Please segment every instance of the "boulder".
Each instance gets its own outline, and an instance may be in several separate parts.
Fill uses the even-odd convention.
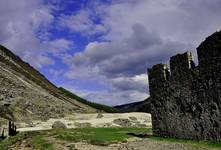
[[[84,123],[75,122],[74,124],[76,128],[90,128],[91,127],[91,123],[86,123],[88,122]]]
[[[132,125],[131,121],[128,119],[119,119],[121,118],[113,120],[113,124],[114,123],[123,127],[131,127]]]
[[[103,114],[102,113],[98,113],[97,117],[95,118],[99,118],[97,119],[102,118],[103,118]]]
[[[67,127],[63,122],[59,121],[55,121],[52,126],[53,129],[66,129]]]

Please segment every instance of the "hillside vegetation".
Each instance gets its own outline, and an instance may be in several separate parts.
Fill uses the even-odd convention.
[[[113,107],[124,113],[129,112],[140,112],[151,113],[151,105],[150,101],[151,101],[149,97],[147,98],[143,101],[142,101],[131,103],[120,105]]]
[[[133,136],[127,133],[134,133],[151,132],[151,128],[83,128],[81,129],[56,129],[43,131],[23,132],[20,133],[15,136],[7,138],[7,139],[0,141],[0,149],[3,150],[7,150],[12,147],[17,150],[18,149],[22,147],[28,148],[36,150],[57,150],[58,148],[59,143],[63,142],[63,147],[65,147],[65,144],[83,141],[96,145],[106,146],[110,144],[121,142],[125,142],[125,141]]]
[[[0,102],[0,117],[12,120],[28,122],[34,120],[47,120],[50,118],[59,118],[65,115],[76,113],[93,113],[99,111],[89,106],[73,100],[60,93],[60,90],[37,70],[13,53],[8,49],[0,45]],[[12,111],[10,112],[9,107],[8,109],[9,104]]]
[[[66,96],[73,99],[78,101],[82,103],[92,107],[96,109],[104,111],[108,113],[120,113],[120,111],[118,109],[108,106],[92,102],[91,102],[80,97],[75,94],[74,94],[71,92],[67,90],[62,87],[59,88],[62,93]]]

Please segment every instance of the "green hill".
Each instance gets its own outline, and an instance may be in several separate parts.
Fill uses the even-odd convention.
[[[96,109],[106,111],[104,112],[111,113],[120,113],[120,111],[118,109],[108,106],[92,102],[91,102],[80,97],[74,94],[67,90],[62,87],[59,87],[59,90],[68,97],[69,97],[78,101],[82,103],[90,106]]]

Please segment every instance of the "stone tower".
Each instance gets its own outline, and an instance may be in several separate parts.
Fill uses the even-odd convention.
[[[152,111],[151,109],[152,116],[153,134],[159,136],[164,136],[188,139],[221,140],[221,32],[216,32],[205,40],[197,49],[199,65],[195,66],[190,51],[183,54],[179,54],[170,58],[170,69],[167,65],[161,64],[156,65],[149,69],[148,69],[151,103]]]

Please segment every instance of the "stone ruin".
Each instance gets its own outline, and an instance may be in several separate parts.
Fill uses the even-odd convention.
[[[6,128],[3,126],[2,125],[0,121],[0,140],[5,138],[5,137],[9,135],[9,136],[13,136],[17,134],[18,132],[17,133],[17,128],[14,122],[13,123],[14,118],[13,111],[10,107],[11,104],[6,102],[2,102],[1,100],[0,105],[0,118],[5,118],[3,119],[8,120],[8,128]],[[8,129],[8,131],[5,131],[5,129]]]
[[[199,65],[195,66],[190,51],[183,54],[179,54],[170,58],[170,70],[167,65],[161,64],[156,65],[149,69],[148,68],[150,94],[151,100],[151,110],[152,118],[153,134],[156,136],[172,137],[185,139],[212,140],[221,141],[221,31],[215,33],[207,38],[197,49]]]

